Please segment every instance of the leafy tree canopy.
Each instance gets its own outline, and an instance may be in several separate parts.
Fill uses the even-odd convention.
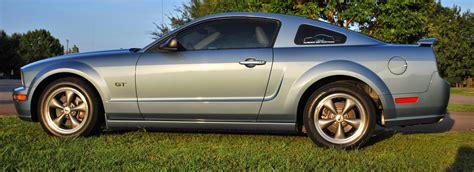
[[[29,63],[46,58],[61,55],[64,53],[64,48],[60,43],[58,39],[52,36],[49,31],[42,29],[38,29],[40,30],[29,31],[20,38],[19,47],[19,53],[21,57],[25,64]]]
[[[435,12],[430,16],[433,20],[429,23],[428,37],[434,37],[438,39],[434,46],[441,72],[443,76],[453,83],[462,83],[465,78],[474,76],[474,33],[474,15],[470,12],[461,13],[459,8],[456,7],[452,8],[443,8],[439,3]]]
[[[79,53],[79,48],[75,45],[72,46],[74,47],[67,49],[69,50],[66,50],[65,54],[68,54]]]
[[[0,30],[0,72],[9,75],[13,69],[14,73],[14,77],[19,77],[19,71],[20,67],[26,64],[39,60],[50,57],[61,55],[63,54],[63,46],[59,42],[59,40],[53,37],[48,31],[42,29],[40,30],[29,31],[25,34],[14,33],[10,36],[2,30]],[[74,46],[72,51],[79,51],[79,49],[74,49]]]
[[[177,9],[178,15],[168,17],[171,23],[171,29],[166,25],[157,25],[157,31],[152,33],[155,39],[171,30],[186,23],[195,18],[201,17],[206,15],[225,12],[264,12],[277,13],[301,16],[313,19],[320,19],[341,27],[349,28],[351,27],[361,31],[373,37],[386,41],[394,43],[414,43],[421,35],[426,34],[427,28],[424,24],[428,20],[429,12],[433,10],[435,3],[431,0],[412,1],[408,0],[393,0],[389,1],[371,0],[338,0],[330,1],[326,0],[320,1],[307,0],[267,1],[231,1],[209,0],[191,0],[190,2]]]
[[[0,30],[0,61],[1,63],[0,68],[0,72],[1,72],[5,74],[10,74],[10,70],[15,70],[21,67],[22,63],[23,64],[17,52],[21,35],[16,33],[10,36],[6,34],[3,30]]]

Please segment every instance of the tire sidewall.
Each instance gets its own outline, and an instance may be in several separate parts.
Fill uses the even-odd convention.
[[[319,146],[328,147],[335,147],[339,148],[348,149],[358,147],[366,142],[370,137],[375,126],[375,108],[372,99],[363,91],[357,87],[348,84],[342,83],[334,83],[324,86],[317,90],[311,95],[306,104],[304,112],[304,120],[305,126],[309,136],[313,142]],[[342,144],[335,144],[328,141],[321,136],[317,130],[315,124],[314,120],[317,116],[313,115],[319,102],[329,95],[333,94],[335,93],[344,93],[352,96],[358,100],[363,106],[365,111],[367,124],[363,130],[361,135],[354,140],[348,143]]]
[[[79,79],[75,78],[65,78],[54,81],[48,85],[42,93],[39,100],[38,107],[38,114],[39,120],[43,129],[47,131],[49,134],[57,136],[66,138],[71,137],[85,136],[89,134],[95,127],[97,121],[98,111],[96,97],[94,93],[89,86]],[[48,125],[47,120],[49,114],[45,114],[43,109],[47,100],[48,96],[56,90],[64,87],[70,87],[78,91],[83,94],[86,100],[88,105],[89,115],[86,119],[84,125],[80,129],[73,133],[69,134],[65,134],[57,132]]]

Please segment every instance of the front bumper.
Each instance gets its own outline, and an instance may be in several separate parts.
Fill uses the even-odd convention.
[[[384,122],[386,127],[395,126],[403,126],[434,123],[439,121],[445,117],[447,113],[447,107],[449,102],[450,92],[450,84],[445,80],[439,76],[438,72],[434,72],[432,76],[431,82],[429,88],[426,92],[422,93],[405,94],[393,95],[393,98],[402,97],[419,97],[418,102],[414,103],[399,104],[395,104],[395,106],[397,117],[392,119],[386,119]]]
[[[31,102],[32,98],[28,93],[27,89],[26,88],[22,86],[23,87],[19,87],[13,90],[13,95],[18,94],[22,94],[28,95],[27,100],[23,101],[13,100],[17,113],[17,115],[20,119],[28,121],[33,121],[31,113]]]

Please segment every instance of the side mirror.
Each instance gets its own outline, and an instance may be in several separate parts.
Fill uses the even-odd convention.
[[[178,43],[176,38],[174,37],[173,37],[169,39],[165,41],[165,42],[160,45],[160,49],[170,51],[177,51],[178,49]]]

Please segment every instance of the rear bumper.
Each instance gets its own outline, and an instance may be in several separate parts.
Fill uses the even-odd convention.
[[[439,76],[438,72],[434,72],[432,76],[431,82],[428,90],[423,93],[405,94],[393,95],[393,99],[400,97],[419,97],[419,100],[415,103],[395,104],[397,118],[389,119],[385,119],[384,122],[385,126],[389,127],[394,126],[402,126],[434,123],[439,121],[445,117],[447,113],[447,106],[449,101],[450,93],[450,86],[448,82]]]
[[[24,94],[28,95],[27,99],[28,100],[24,101],[13,100],[17,112],[17,116],[21,119],[27,121],[32,121],[31,108],[31,96],[27,94],[27,89],[23,87],[19,87],[13,90],[13,95],[18,94]]]

